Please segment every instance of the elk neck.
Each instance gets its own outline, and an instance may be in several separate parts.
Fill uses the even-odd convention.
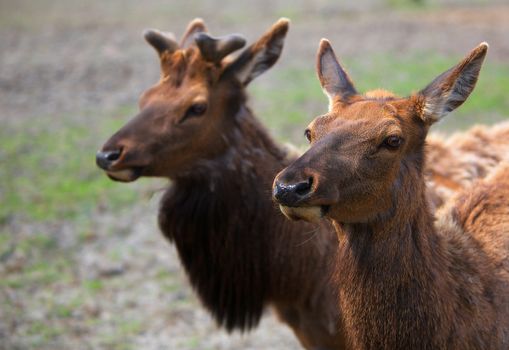
[[[284,150],[278,147],[245,105],[241,104],[235,114],[229,117],[232,124],[220,134],[227,146],[223,153],[212,159],[199,161],[192,171],[176,178],[162,199],[159,214],[159,225],[165,236],[175,243],[178,253],[193,286],[204,304],[212,313],[219,325],[225,326],[230,331],[234,329],[246,330],[256,326],[267,303],[273,301],[281,294],[290,302],[294,296],[305,294],[303,290],[313,290],[316,284],[326,276],[324,261],[316,256],[335,245],[325,241],[336,238],[330,231],[326,234],[316,233],[317,227],[309,224],[292,223],[286,220],[271,200],[271,183],[276,174],[290,162]],[[303,276],[308,276],[307,280],[303,282]]]
[[[433,223],[434,219],[427,204],[424,181],[420,171],[423,167],[403,161],[393,189],[392,208],[369,223],[339,224],[343,231],[338,254],[338,263],[341,269],[337,276],[340,288],[340,303],[345,316],[346,327],[356,348],[374,349],[435,348],[444,348],[447,344],[437,343],[436,339],[448,339],[440,336],[440,332],[447,332],[453,311],[451,305],[443,301],[450,300],[450,288],[454,287],[447,276],[448,264],[443,241],[436,231]]]

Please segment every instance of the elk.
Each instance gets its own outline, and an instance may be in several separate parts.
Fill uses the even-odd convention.
[[[379,90],[362,95],[355,88],[349,76],[339,63],[329,42],[323,39],[318,52],[317,69],[320,82],[329,99],[329,111],[311,122],[305,133],[311,144],[309,150],[280,173],[274,180],[273,197],[288,218],[317,221],[324,216],[333,222],[339,238],[336,283],[346,334],[353,349],[509,349],[509,163],[501,162],[487,177],[468,188],[464,188],[433,216],[428,203],[424,175],[427,134],[430,126],[461,105],[473,90],[488,48],[487,43],[482,43],[457,65],[440,75],[421,91],[404,98]]]
[[[209,36],[202,20],[191,21],[179,44],[168,34],[153,30],[146,32],[145,38],[157,51],[160,57],[162,74],[159,82],[142,94],[139,104],[140,112],[108,140],[96,156],[96,162],[112,180],[133,181],[142,176],[166,177],[172,181],[160,203],[159,226],[165,237],[175,245],[191,284],[205,307],[226,331],[247,331],[257,326],[265,306],[272,306],[281,319],[291,327],[303,346],[309,349],[344,349],[344,339],[335,292],[327,286],[334,268],[330,257],[335,254],[337,244],[334,229],[328,224],[304,224],[288,222],[274,206],[270,196],[272,179],[293,160],[288,151],[276,144],[247,106],[246,86],[255,78],[271,67],[279,59],[289,24],[288,20],[280,19],[260,39],[236,56],[230,55],[244,46],[245,39],[237,34],[216,38]]]

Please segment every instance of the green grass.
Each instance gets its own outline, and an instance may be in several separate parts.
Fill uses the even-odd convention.
[[[82,125],[76,122],[69,122],[54,128],[48,118],[35,120],[22,126],[22,131],[8,126],[0,129],[0,161],[10,166],[0,167],[0,181],[3,185],[1,191],[3,202],[0,208],[0,223],[14,215],[31,220],[46,221],[74,218],[78,215],[87,216],[99,208],[111,209],[133,202],[138,196],[132,185],[115,186],[95,165],[95,152],[111,133],[116,130],[126,121],[113,119],[107,115],[101,125]]]
[[[436,5],[434,2],[427,0],[385,0],[386,4],[389,8],[397,10],[419,10],[427,8],[431,6]]]
[[[133,342],[133,337],[143,332],[145,328],[144,324],[140,320],[132,319],[125,319],[117,317],[110,321],[114,324],[115,333],[104,333],[100,335],[100,343],[109,349],[121,349],[123,350],[136,349],[136,348]]]
[[[57,328],[53,325],[49,325],[44,319],[40,321],[36,321],[31,324],[28,330],[27,335],[29,336],[36,337],[33,345],[40,345],[47,344],[52,339],[65,332],[63,331],[65,330]]]
[[[69,261],[67,257],[59,255],[58,257],[52,259],[51,255],[45,255],[44,259],[39,256],[31,258],[27,265],[22,268],[22,270],[16,273],[11,273],[4,276],[0,279],[0,287],[7,287],[15,289],[40,288],[50,286],[56,283],[64,283],[70,281],[71,277],[71,272],[68,268]],[[56,250],[52,250],[54,255]]]
[[[316,116],[327,111],[327,100],[320,87],[312,64],[308,67],[291,67],[273,70],[270,87],[265,84],[253,85],[250,89],[258,105],[257,114],[279,138],[301,144],[305,143],[302,133],[308,123]],[[359,91],[363,92],[378,88],[384,88],[402,96],[406,96],[423,88],[441,73],[458,62],[462,57],[448,57],[420,54],[396,58],[394,54],[381,54],[358,59],[346,58],[342,63],[351,76]],[[509,65],[493,62],[488,58],[482,70],[478,85],[468,100],[459,108],[438,125],[438,129],[448,132],[464,129],[475,123],[490,124],[509,117]]]
[[[58,304],[53,307],[53,311],[55,315],[56,316],[60,318],[70,318],[76,308],[76,305],[70,304]]]
[[[100,292],[103,289],[104,285],[103,281],[98,279],[94,279],[90,280],[87,280],[83,282],[83,285],[85,289],[93,294],[96,293]]]
[[[385,0],[385,3],[388,8],[395,10],[409,11],[410,10],[424,10],[445,8],[457,5],[468,6],[477,6],[489,4],[489,0],[458,0],[454,1],[430,0]]]
[[[143,325],[141,321],[139,320],[123,320],[119,322],[118,326],[118,330],[122,335],[127,336],[134,335],[140,333],[143,329]]]
[[[29,235],[23,239],[16,242],[12,236],[6,235],[0,242],[2,251],[13,248],[13,253],[23,257],[23,262],[18,267],[16,271],[4,274],[0,280],[0,288],[2,286],[16,289],[25,288],[43,288],[58,283],[68,283],[72,278],[72,273],[70,267],[72,264],[71,257],[59,249],[57,239],[48,233],[37,233]]]

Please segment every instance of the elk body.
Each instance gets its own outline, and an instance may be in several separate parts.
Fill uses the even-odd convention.
[[[275,178],[273,194],[288,218],[314,220],[326,216],[334,223],[339,239],[337,285],[340,303],[347,336],[354,349],[509,349],[509,164],[503,162],[485,179],[463,189],[433,216],[428,204],[424,174],[426,153],[425,140],[430,126],[463,103],[474,88],[488,47],[483,42],[461,62],[438,77],[423,90],[407,98],[401,98],[382,90],[362,95],[357,92],[350,78],[338,62],[328,41],[323,40],[319,48],[317,69],[322,86],[329,97],[329,112],[313,120],[306,132],[311,144],[310,149]]]
[[[446,138],[431,134],[427,137],[426,158],[424,175],[428,186],[427,190],[432,208],[439,208],[458,191],[471,186],[474,181],[485,177],[503,161],[509,161],[509,122],[505,121],[489,127],[478,125],[465,132],[456,133]]]
[[[233,58],[228,55],[244,46],[244,39],[237,35],[216,39],[209,36],[202,21],[194,20],[178,45],[168,34],[149,30],[145,37],[160,54],[162,74],[160,82],[141,96],[139,114],[108,140],[97,156],[97,163],[113,180],[134,181],[140,176],[156,176],[169,178],[172,182],[161,200],[159,215],[159,226],[166,237],[175,244],[181,261],[193,286],[202,302],[219,324],[229,330],[249,330],[258,324],[264,307],[272,305],[281,319],[291,327],[303,345],[309,349],[343,349],[344,341],[335,292],[327,286],[333,269],[330,257],[335,255],[337,240],[333,228],[327,224],[305,224],[288,222],[275,207],[270,196],[271,183],[277,173],[291,162],[286,150],[274,142],[246,105],[245,88],[251,80],[272,66],[280,56],[288,26],[288,20],[280,20],[256,42]]]

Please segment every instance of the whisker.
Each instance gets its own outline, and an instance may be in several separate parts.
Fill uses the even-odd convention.
[[[319,227],[316,227],[316,228],[310,231],[306,232],[306,234],[312,234],[311,236],[302,242],[296,245],[297,246],[301,246],[307,243],[316,237],[319,230]]]

